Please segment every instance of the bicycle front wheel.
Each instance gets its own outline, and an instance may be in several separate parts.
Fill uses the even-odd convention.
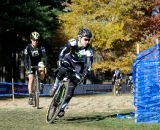
[[[114,85],[113,88],[113,93],[115,97],[116,95],[116,85]]]
[[[47,121],[46,119],[47,123],[53,123],[56,118],[58,115],[61,109],[63,104],[64,104],[66,96],[68,90],[67,88],[69,87],[65,87],[63,84],[56,92],[52,99],[52,100],[47,112]]]
[[[39,90],[40,85],[38,77],[35,77],[34,84],[34,90],[35,88],[34,93],[34,105],[38,110],[39,108],[39,101],[40,89]]]
[[[35,92],[35,106],[38,110],[39,108],[39,93],[37,92]]]

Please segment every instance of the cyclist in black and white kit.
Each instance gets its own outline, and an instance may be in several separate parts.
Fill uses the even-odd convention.
[[[90,43],[90,38],[91,40],[92,35],[91,31],[85,28],[83,28],[79,31],[77,39],[72,39],[68,41],[68,42],[63,48],[60,53],[59,58],[59,63],[72,68],[77,72],[82,73],[86,72],[86,74],[91,71],[92,64],[93,60],[93,50]],[[64,78],[67,71],[67,69],[63,67],[59,70],[59,71],[56,78],[54,85],[50,92],[50,96],[53,96],[57,88],[61,85],[63,78]],[[70,88],[69,87],[69,92],[66,100],[66,104],[68,104],[74,93],[74,91],[76,84],[74,84],[74,86]],[[64,115],[64,110],[65,109],[61,110],[62,115]]]
[[[122,76],[121,72],[119,68],[116,68],[112,78],[112,83],[114,84],[116,80],[122,80]]]
[[[31,43],[27,45],[24,51],[24,55],[25,57],[24,61],[27,75],[28,75],[29,82],[28,83],[29,100],[29,102],[28,100],[29,105],[33,105],[33,87],[32,89],[34,77],[35,72],[35,68],[32,68],[32,66],[38,66],[40,67],[39,71],[39,75],[41,80],[44,80],[45,76],[46,70],[47,61],[45,48],[39,44],[39,40],[40,36],[38,32],[32,32],[30,35],[30,37]]]

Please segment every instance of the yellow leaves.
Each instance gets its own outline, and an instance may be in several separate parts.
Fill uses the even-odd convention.
[[[71,6],[72,12],[66,13],[62,15],[59,16],[59,18],[62,22],[63,30],[68,38],[76,37],[78,32],[79,28],[84,27],[85,27],[91,30],[93,34],[93,38],[92,38],[91,42],[93,46],[94,47],[104,54],[104,58],[105,60],[100,63],[96,63],[94,64],[94,68],[101,68],[106,69],[111,68],[113,69],[119,66],[125,68],[125,70],[130,69],[126,67],[130,67],[131,70],[131,62],[134,58],[133,56],[131,57],[127,53],[127,51],[130,52],[130,50],[137,50],[131,45],[127,45],[130,44],[134,44],[133,42],[136,38],[135,32],[139,29],[137,25],[139,22],[137,21],[138,17],[135,12],[142,6],[141,0],[134,0],[136,1],[130,0],[73,0]],[[107,56],[113,57],[111,59],[107,59]],[[124,51],[123,55],[121,57],[120,53],[122,52]],[[108,51],[106,55],[105,56],[106,50]],[[116,45],[117,43],[121,45]],[[114,60],[112,59],[115,58]]]
[[[129,53],[124,57],[118,58],[113,61],[105,61],[98,63],[94,63],[93,66],[94,71],[96,71],[100,69],[104,71],[109,69],[113,70],[118,67],[119,69],[120,67],[123,72],[131,71],[132,69],[133,58],[134,59],[135,59],[135,55],[133,53]]]
[[[118,22],[119,17],[118,19],[117,13],[119,13],[119,8],[117,7],[121,5],[117,4],[119,5],[113,5],[114,1],[108,3],[111,3],[109,4],[105,4],[102,2],[95,3],[97,2],[95,1],[91,1],[82,0],[78,1],[73,1],[73,5],[71,6],[73,10],[73,12],[72,12],[59,17],[63,22],[64,30],[68,36],[69,38],[73,36],[76,36],[76,32],[77,32],[79,28],[84,26],[88,28],[93,32],[94,38],[92,41],[93,46],[99,45],[98,46],[101,48],[110,48],[113,41],[117,40],[118,39],[127,40],[131,39],[123,32],[126,30],[123,30],[124,28],[125,23],[121,22]],[[92,8],[94,7],[98,7],[96,9]],[[116,8],[112,9],[116,6]],[[69,30],[73,30],[73,32],[71,31]],[[98,40],[98,45],[97,43]]]
[[[99,30],[94,32],[94,36],[95,36],[97,41],[99,41],[99,45],[97,45],[101,48],[110,48],[113,41],[120,39],[126,40],[130,39],[125,35],[124,34],[123,28],[124,24],[122,23],[116,23],[118,24],[112,23],[107,23],[102,25],[101,23],[99,26]],[[93,44],[94,46],[94,43]]]

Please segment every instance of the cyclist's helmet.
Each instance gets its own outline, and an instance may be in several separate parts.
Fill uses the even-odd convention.
[[[120,69],[118,68],[116,68],[115,73],[117,76],[120,72]]]
[[[90,38],[92,37],[92,35],[91,31],[85,28],[81,28],[79,32],[78,31],[78,35],[81,37],[85,37]]]
[[[40,36],[41,35],[37,32],[32,32],[30,35],[30,39],[39,40]]]
[[[39,62],[38,65],[39,68],[41,68],[45,67],[44,62]]]

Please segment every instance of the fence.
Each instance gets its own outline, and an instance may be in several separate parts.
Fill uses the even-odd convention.
[[[27,84],[19,82],[20,83],[14,83],[4,82],[0,82],[0,97],[6,96],[19,95],[27,96],[28,94]],[[82,84],[75,89],[75,94],[90,94],[103,93],[112,92],[112,84],[109,83],[109,84]],[[49,92],[52,86],[51,84],[44,84],[43,90],[41,94],[39,95],[42,96],[49,96]]]
[[[158,44],[148,49],[143,51],[139,54],[134,62],[133,66],[133,70],[134,88],[134,95],[135,115],[135,120],[136,124],[138,122],[155,123],[160,122],[160,79],[160,44]]]

